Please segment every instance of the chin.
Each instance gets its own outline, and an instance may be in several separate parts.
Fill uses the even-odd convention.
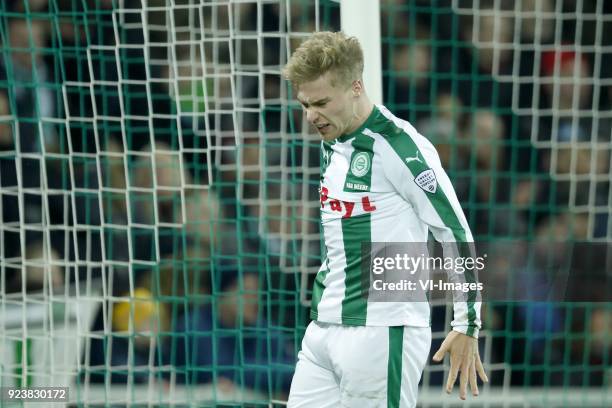
[[[339,137],[339,134],[331,133],[327,134],[320,134],[321,138],[325,141],[332,141]]]

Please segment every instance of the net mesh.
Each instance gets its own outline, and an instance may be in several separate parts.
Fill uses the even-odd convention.
[[[321,239],[318,221],[319,137],[309,128],[280,71],[291,51],[314,30],[340,30],[340,5],[333,1],[29,0],[0,4],[0,274],[0,386],[70,386],[70,398],[76,405],[241,403],[266,406],[285,401],[306,324],[313,278],[320,265]],[[611,242],[611,50],[612,11],[605,1],[381,1],[384,103],[392,112],[407,120],[436,145],[477,239],[495,243],[510,241],[526,243],[531,260],[533,244],[561,237],[557,252],[571,251],[576,243]],[[610,273],[588,275],[596,282],[588,302],[486,302],[480,351],[491,380],[480,400],[487,406],[608,404],[603,387],[610,384]],[[453,403],[438,394],[448,367],[428,365],[422,379],[421,405],[438,406]],[[433,351],[450,326],[452,308],[433,304]],[[610,271],[610,252],[604,251],[593,270]],[[516,280],[509,265],[498,265],[510,285]]]

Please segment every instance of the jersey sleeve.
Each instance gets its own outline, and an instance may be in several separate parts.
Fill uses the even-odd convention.
[[[445,256],[475,257],[473,237],[450,180],[443,168],[436,150],[428,140],[413,129],[408,129],[385,137],[386,145],[384,161],[385,175],[401,196],[412,205],[420,220],[427,225],[436,240],[443,245]],[[451,324],[454,330],[477,338],[481,327],[480,312],[481,305],[479,293],[474,291],[454,296],[454,318]],[[449,274],[449,280],[454,281],[461,279],[469,281],[474,278],[473,271],[467,271],[462,277],[457,274]]]

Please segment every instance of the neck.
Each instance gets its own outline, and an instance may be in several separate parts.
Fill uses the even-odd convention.
[[[356,130],[363,125],[371,113],[374,107],[374,105],[364,93],[356,103],[352,120],[346,130],[346,135]]]

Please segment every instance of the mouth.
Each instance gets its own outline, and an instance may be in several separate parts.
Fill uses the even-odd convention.
[[[329,123],[325,123],[323,124],[319,124],[315,125],[318,131],[322,133],[325,133],[330,128],[330,124]]]

